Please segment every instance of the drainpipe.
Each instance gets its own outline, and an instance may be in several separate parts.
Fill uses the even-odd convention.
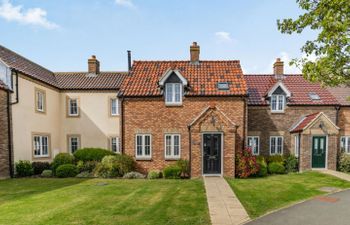
[[[300,150],[301,146],[301,133],[298,133],[298,140],[299,138],[298,145],[298,165],[299,173],[301,170],[301,162],[300,164],[301,160]]]
[[[10,90],[7,90],[7,112],[8,134],[8,142],[9,160],[9,167],[10,177],[13,178],[14,176],[13,166],[12,155],[13,150],[12,141],[12,128],[11,123],[12,119],[11,118],[11,97]]]
[[[125,116],[123,104],[124,104],[124,96],[122,96],[121,101],[120,108],[121,106],[121,132],[120,130],[121,134],[121,152],[122,154],[126,153],[124,151],[124,145],[125,143],[124,138],[125,140],[124,135],[124,114]]]
[[[192,152],[191,148],[192,150],[191,135],[191,128],[189,124],[188,128],[189,140],[189,174],[190,178],[192,174],[191,168],[192,158],[191,154]]]
[[[18,72],[16,71],[14,71],[14,73],[16,77],[16,101],[14,102],[10,102],[11,105],[15,105],[15,104],[19,103],[19,97],[18,82]],[[11,80],[13,81],[13,79],[11,75]],[[13,82],[12,83],[12,90],[13,88]]]
[[[339,120],[340,106],[338,105],[339,106],[335,106],[336,112],[336,124],[338,127]]]

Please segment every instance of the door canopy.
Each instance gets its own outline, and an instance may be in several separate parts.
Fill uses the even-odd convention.
[[[294,133],[313,134],[322,134],[329,135],[338,134],[340,128],[335,125],[323,112],[317,112],[319,113],[310,114],[302,118],[290,129],[290,133]]]

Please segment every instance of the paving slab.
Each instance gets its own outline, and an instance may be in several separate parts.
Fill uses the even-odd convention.
[[[250,219],[246,211],[234,193],[229,185],[224,178],[220,177],[204,177],[207,198],[209,210],[211,221],[213,225],[236,225],[243,224],[249,221]]]
[[[319,172],[330,175],[334,176],[347,181],[350,181],[350,175],[348,174],[337,171],[331,170],[319,170]]]

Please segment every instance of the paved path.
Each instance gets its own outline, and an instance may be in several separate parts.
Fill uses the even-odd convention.
[[[345,173],[340,172],[332,170],[320,170],[319,172],[330,175],[334,176],[347,181],[350,181],[350,175]]]
[[[350,190],[340,192],[325,196],[320,196],[313,199],[278,211],[267,215],[247,224],[250,225],[316,225],[350,225]]]
[[[249,216],[229,185],[224,178],[220,177],[205,177],[204,179],[209,210],[211,221],[213,225],[235,225],[242,224],[249,221]]]

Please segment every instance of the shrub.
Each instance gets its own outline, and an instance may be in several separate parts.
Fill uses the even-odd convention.
[[[31,165],[30,161],[25,160],[21,160],[15,163],[16,176],[18,177],[22,177],[31,176],[33,175],[33,171],[32,164]]]
[[[269,156],[264,159],[266,159],[266,163],[269,164],[273,162],[283,163],[284,161],[284,159],[282,155],[271,155],[273,156]]]
[[[246,148],[246,149],[238,151],[237,150],[236,159],[236,176],[240,178],[246,178],[252,175],[257,173],[259,170],[259,165],[256,160],[256,158],[252,153],[252,152],[250,148]]]
[[[149,171],[149,172],[147,176],[148,179],[157,179],[162,177],[162,172],[158,170],[153,170]]]
[[[96,161],[88,161],[84,162],[82,161],[78,161],[77,166],[77,167],[80,173],[81,172],[91,172],[89,173],[93,172],[98,162]]]
[[[293,172],[297,172],[298,170],[298,158],[293,155],[287,155],[289,156],[285,157],[284,162],[285,172],[288,173]]]
[[[145,177],[146,176],[138,172],[129,172],[127,173],[122,177],[125,179],[144,179]]]
[[[52,163],[52,169],[54,174],[56,174],[56,171],[59,166],[67,164],[74,164],[74,156],[68,153],[60,153],[56,155]]]
[[[188,160],[185,160],[181,159],[177,161],[176,164],[181,170],[181,176],[184,177],[189,177],[190,175],[190,165]]]
[[[74,177],[78,174],[78,170],[76,166],[72,164],[63,164],[65,165],[60,165],[56,170],[56,176],[60,178],[73,177]]]
[[[120,175],[122,176],[127,173],[135,170],[135,163],[134,159],[130,156],[122,154],[117,154],[115,156],[117,160],[117,166],[119,170]]]
[[[41,177],[52,177],[53,173],[52,174],[52,170],[44,170],[43,172],[42,170]]]
[[[32,162],[32,166],[34,175],[38,175],[43,174],[41,173],[45,170],[49,170],[50,168],[50,164],[47,162]]]
[[[77,178],[90,178],[94,177],[92,173],[87,171],[84,171],[76,175]]]
[[[345,153],[342,153],[339,160],[339,170],[342,172],[350,172],[350,155]]]
[[[76,159],[77,160],[85,162],[90,161],[96,161],[100,162],[105,156],[111,155],[115,155],[115,153],[111,151],[106,149],[96,148],[85,148],[77,150],[74,154],[74,156]]]
[[[272,162],[268,164],[268,172],[271,174],[283,174],[285,173],[285,169],[282,163],[276,162]]]
[[[96,167],[94,171],[95,175],[101,177],[106,178],[117,177],[121,177],[125,174],[134,170],[135,168],[135,162],[132,157],[126,155],[116,154],[118,155],[113,155],[105,156],[102,160]]]
[[[259,166],[259,170],[258,171],[255,175],[259,177],[264,177],[268,175],[268,171],[267,164],[264,158],[260,158],[256,160],[258,161],[257,162]]]
[[[164,178],[171,179],[177,179],[181,178],[181,174],[182,170],[179,166],[175,165],[170,165],[166,167],[163,171]]]

